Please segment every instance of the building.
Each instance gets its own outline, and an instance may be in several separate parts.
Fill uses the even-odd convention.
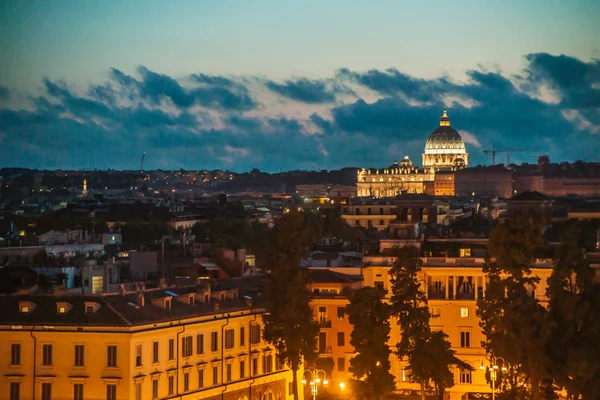
[[[466,151],[465,145],[459,133],[451,127],[449,119],[445,109],[439,125],[439,126],[429,137],[426,143],[424,152],[422,156],[422,162],[423,168],[432,168],[436,171],[445,170],[454,170],[464,168],[468,166],[468,155]]]
[[[455,194],[458,196],[497,196],[505,198],[509,198],[513,193],[513,172],[500,165],[495,166],[468,168],[455,172]]]
[[[291,399],[292,373],[277,361],[275,350],[261,338],[263,308],[252,304],[252,298],[240,298],[235,281],[220,282],[219,287],[168,287],[106,295],[26,295],[0,296],[0,306],[3,310],[0,319],[0,356],[4,361],[0,366],[3,381],[0,398],[15,400],[26,399],[104,399],[109,400],[178,398],[183,399],[258,399]]]
[[[491,391],[484,372],[478,368],[486,359],[486,353],[481,343],[484,339],[475,311],[477,300],[484,297],[488,279],[483,271],[484,259],[472,257],[424,257],[422,270],[418,278],[427,297],[431,315],[430,326],[435,330],[443,330],[448,336],[456,356],[473,367],[473,371],[454,369],[455,386],[446,390],[450,400],[458,400],[470,398],[486,398]],[[388,273],[396,258],[389,256],[366,256],[363,271],[363,285],[381,287],[390,295],[391,282]],[[396,378],[396,392],[408,395],[411,400],[420,390],[419,384],[410,382],[407,362],[391,354],[391,371]],[[533,296],[545,302],[546,280],[552,272],[552,260],[538,260],[531,268],[532,274],[541,278]],[[390,346],[394,346],[400,339],[400,332],[398,324],[391,324]]]
[[[360,197],[391,197],[401,194],[420,194],[425,193],[438,196],[454,196],[454,174],[442,174],[438,179],[437,174],[441,172],[452,172],[468,167],[468,155],[460,134],[451,127],[451,125],[445,109],[439,127],[431,133],[426,143],[422,159],[422,168],[416,167],[406,154],[400,163],[395,161],[390,167],[382,169],[364,169],[357,171],[357,188],[356,195]]]
[[[378,198],[385,197],[392,197],[403,193],[416,194],[425,193],[424,182],[434,182],[434,170],[431,168],[423,169],[415,167],[407,154],[404,158],[399,164],[395,161],[389,168],[381,169],[363,169],[358,171],[357,176],[357,196],[362,197],[370,196]]]

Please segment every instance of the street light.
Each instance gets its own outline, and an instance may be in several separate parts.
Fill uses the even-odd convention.
[[[318,369],[312,370],[305,370],[303,378],[301,382],[305,385],[307,383],[306,376],[307,372],[310,373],[310,379],[309,383],[311,388],[311,392],[313,396],[313,400],[316,400],[318,389],[318,383],[321,383],[321,378],[319,377],[319,373],[322,373],[323,378],[322,383],[324,385],[328,385],[328,382],[325,371]]]
[[[490,373],[490,377],[492,384],[492,400],[495,400],[495,385],[497,378],[497,372],[499,368],[503,371],[507,371],[506,362],[502,357],[495,357],[491,356],[490,363],[487,367],[485,367],[482,360],[480,367],[481,370],[485,370],[487,369]],[[502,360],[501,368],[495,363],[499,360]]]

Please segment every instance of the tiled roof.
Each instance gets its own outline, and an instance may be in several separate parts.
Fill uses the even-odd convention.
[[[550,200],[550,198],[539,192],[535,191],[526,191],[521,193],[520,193],[510,198],[509,201],[543,201]]]
[[[312,283],[345,283],[350,284],[361,281],[363,280],[362,276],[344,274],[333,271],[326,269],[309,269],[309,276]]]
[[[126,327],[149,323],[163,322],[175,319],[193,318],[198,316],[245,310],[250,308],[245,301],[244,296],[256,292],[255,288],[261,284],[263,276],[251,276],[253,277],[229,279],[211,283],[212,293],[224,290],[238,289],[238,298],[234,300],[229,299],[219,303],[219,311],[215,309],[213,300],[207,304],[196,301],[195,304],[187,304],[172,298],[170,309],[165,309],[151,301],[169,296],[176,297],[204,291],[203,289],[192,286],[145,290],[138,292],[128,292],[124,294],[86,295],[76,294],[37,294],[15,295],[0,295],[0,325],[95,326],[115,326]],[[35,304],[35,308],[26,313],[20,312],[19,302],[29,302]],[[86,302],[98,303],[100,307],[95,313],[86,313]],[[73,307],[62,315],[58,311],[58,303],[68,303]],[[138,293],[144,293],[144,306],[139,306]],[[253,299],[253,307],[257,307],[260,299]]]

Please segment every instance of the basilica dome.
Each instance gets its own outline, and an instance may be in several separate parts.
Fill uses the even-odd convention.
[[[459,133],[451,127],[449,119],[445,110],[444,110],[439,127],[431,133],[426,143],[423,156],[423,167],[433,167],[438,170],[451,169],[456,166],[455,160],[460,159],[459,163],[461,167],[467,165],[467,155],[465,145]]]

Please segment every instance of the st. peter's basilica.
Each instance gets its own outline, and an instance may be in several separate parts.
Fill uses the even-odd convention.
[[[415,194],[434,191],[433,187],[436,180],[436,172],[442,179],[446,173],[468,167],[468,155],[463,141],[459,133],[451,127],[449,119],[445,109],[437,130],[431,133],[426,143],[422,159],[422,168],[416,167],[406,154],[400,163],[395,161],[390,167],[382,169],[363,169],[358,171],[357,178],[357,196],[390,197],[405,193]]]

